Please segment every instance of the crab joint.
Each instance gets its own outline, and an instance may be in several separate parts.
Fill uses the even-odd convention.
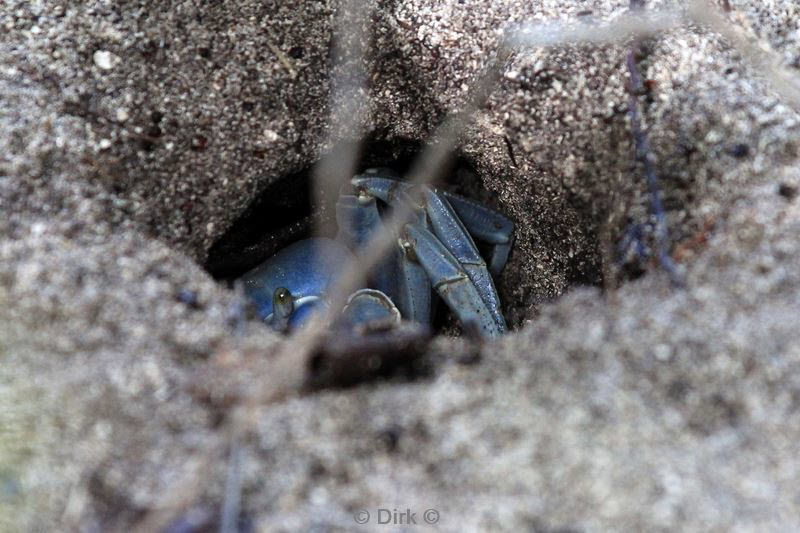
[[[410,260],[419,263],[417,258],[413,247],[411,243],[406,236],[403,230],[403,235],[397,239],[397,243],[401,250],[404,255]]]
[[[357,200],[359,204],[364,205],[368,204],[373,200],[373,196],[370,195],[363,187],[357,186],[355,189],[357,196]]]

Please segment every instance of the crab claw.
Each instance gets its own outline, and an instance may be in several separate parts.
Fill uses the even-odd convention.
[[[379,290],[369,289],[360,289],[351,295],[343,309],[339,319],[352,328],[362,326],[369,329],[372,325],[391,326],[399,324],[401,319],[401,313],[388,296]]]

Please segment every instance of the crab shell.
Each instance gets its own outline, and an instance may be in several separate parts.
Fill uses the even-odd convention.
[[[269,323],[273,320],[273,295],[278,288],[287,288],[293,297],[294,309],[289,318],[288,328],[294,329],[306,322],[310,315],[320,307],[327,307],[325,296],[337,275],[353,258],[353,254],[340,242],[326,238],[313,238],[297,242],[280,251],[269,261],[257,267],[242,277],[245,293],[254,304],[258,313]],[[401,320],[400,312],[388,296],[379,290],[365,288],[356,291],[350,296],[341,313],[341,321],[349,326],[376,321],[389,321],[396,324]]]
[[[290,291],[294,299],[294,311],[290,318],[289,326],[293,328],[305,322],[312,311],[325,303],[321,297],[335,280],[337,275],[355,257],[345,245],[329,238],[314,238],[296,242],[278,252],[273,258],[250,271],[241,277],[246,296],[253,302],[259,315],[265,318],[268,322],[272,320],[273,308],[273,295],[276,289],[283,287]]]

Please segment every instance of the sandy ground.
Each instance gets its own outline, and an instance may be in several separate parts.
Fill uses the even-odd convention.
[[[611,251],[628,227],[648,220],[648,196],[633,153],[627,116],[625,46],[576,46],[514,54],[488,104],[464,133],[459,153],[480,179],[465,187],[510,215],[517,224],[517,246],[498,285],[515,332],[466,359],[464,341],[439,338],[425,358],[425,372],[338,390],[291,394],[256,410],[238,447],[242,527],[265,531],[404,530],[402,525],[378,525],[378,508],[414,511],[421,531],[425,509],[437,509],[440,530],[786,530],[800,526],[799,460],[800,422],[800,296],[799,115],[737,52],[703,28],[682,28],[648,42],[639,61],[649,91],[640,97],[667,208],[672,253],[686,287],[675,287],[652,261],[635,281],[617,272]],[[310,166],[324,149],[331,71],[331,4],[269,2],[203,3],[4,2],[0,18],[0,530],[128,530],[146,524],[185,491],[181,508],[170,515],[172,532],[218,527],[228,462],[221,429],[242,392],[272,386],[285,375],[274,358],[281,340],[257,321],[236,322],[234,295],[201,268],[211,246],[267,185]],[[373,141],[424,143],[446,113],[462,108],[471,83],[509,22],[613,16],[625,12],[628,2],[555,0],[528,2],[399,0],[376,3],[368,42],[369,104],[364,126]],[[793,0],[765,2],[730,1],[730,19],[772,50],[790,72],[800,77],[800,11]],[[606,290],[580,285],[596,280],[606,271]],[[371,513],[365,526],[354,521],[360,510]],[[202,464],[188,485],[178,482]]]

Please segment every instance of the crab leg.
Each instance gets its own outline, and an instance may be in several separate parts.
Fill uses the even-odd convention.
[[[420,323],[429,324],[431,315],[431,279],[423,266],[410,258],[408,253],[398,250],[394,252],[399,257],[396,263],[397,269],[395,300],[398,307],[406,318]]]
[[[449,192],[442,192],[470,234],[475,238],[492,246],[492,255],[489,262],[489,269],[493,274],[498,275],[505,265],[513,243],[513,223],[506,217],[473,201]],[[354,177],[352,181],[353,185],[364,188],[371,195],[379,198],[388,204],[407,195],[413,185],[390,178],[379,177],[376,171],[372,172],[368,170],[364,174]]]
[[[395,179],[376,176],[368,173],[359,175],[352,178],[351,183],[353,186],[364,191],[369,195],[379,198],[384,202],[388,204],[393,204],[399,191],[408,192],[412,186],[408,184]]]
[[[429,324],[431,312],[431,282],[425,270],[418,264],[409,259],[407,255],[398,248],[393,248],[389,253],[389,257],[378,270],[384,270],[382,278],[386,280],[385,289],[380,289],[391,297],[400,311],[403,317],[409,320],[421,323]]]
[[[368,195],[374,196],[389,204],[400,202],[409,204],[413,207],[424,207],[425,212],[430,220],[433,232],[443,245],[457,261],[475,286],[477,293],[486,306],[500,331],[506,331],[506,324],[501,312],[499,298],[491,276],[487,267],[467,229],[459,219],[453,208],[444,196],[426,187],[422,189],[423,197],[423,206],[411,196],[411,186],[397,180],[369,175],[361,175],[353,178],[352,183],[355,187],[363,189]],[[476,210],[463,201],[458,203],[467,214],[472,225],[478,225],[481,216],[487,216],[492,213],[487,210]],[[495,235],[487,229],[481,232],[497,241],[502,241],[503,231]],[[504,261],[502,255],[497,261],[499,267]],[[501,224],[501,231],[506,226]]]
[[[380,227],[380,216],[374,198],[341,194],[336,205],[336,215],[339,232],[337,238],[348,244],[351,249],[357,250],[368,243],[375,229]],[[381,261],[370,273],[372,284],[375,288],[393,297],[395,284],[394,275],[391,268],[393,257],[389,255],[385,260]]]
[[[371,273],[372,286],[388,295],[395,302],[403,317],[410,320],[426,324],[430,322],[431,292],[431,284],[425,271],[421,266],[413,262],[399,249],[393,248],[385,260],[380,263]],[[358,249],[367,244],[374,230],[380,227],[381,223],[374,196],[343,195],[339,197],[336,208],[337,223],[340,229],[339,238],[348,243],[351,248]]]
[[[453,208],[444,196],[429,189],[424,189],[426,212],[431,222],[433,233],[458,261],[474,284],[477,291],[501,332],[506,331],[506,324],[500,309],[500,303],[494,283],[485,263],[469,233],[456,214]]]
[[[436,290],[463,323],[475,322],[486,337],[497,337],[505,330],[496,321],[479,294],[476,286],[454,256],[445,247],[435,235],[417,223],[411,223],[404,227],[408,247],[413,250],[416,258],[425,270]]]
[[[489,263],[489,270],[495,275],[499,275],[505,265],[513,243],[513,223],[506,217],[473,201],[449,192],[443,191],[442,193],[446,198],[472,236],[476,239],[492,245],[492,253]]]
[[[337,238],[355,250],[366,244],[375,228],[380,225],[380,216],[374,198],[366,197],[360,197],[350,194],[340,194],[336,204],[336,218],[339,231]]]

